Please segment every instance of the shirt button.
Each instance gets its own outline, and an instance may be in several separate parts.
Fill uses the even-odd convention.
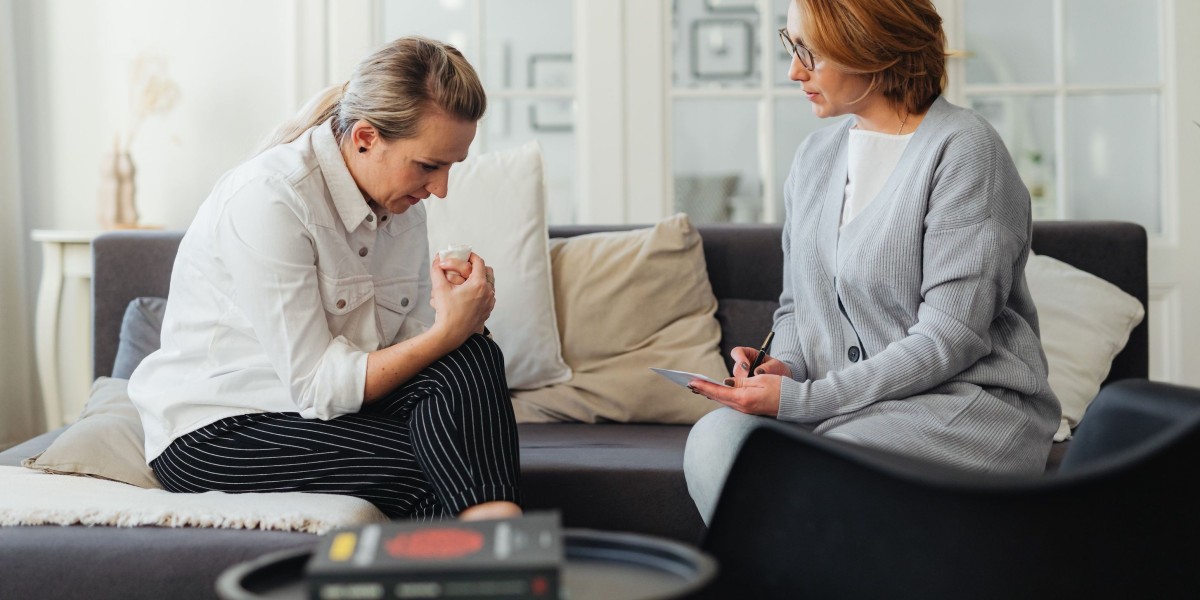
[[[382,216],[381,217],[381,221],[385,222],[388,221],[389,217],[388,215],[384,215]]]
[[[343,309],[346,305],[346,301],[343,299],[339,299],[336,304],[337,309]]]
[[[851,346],[848,351],[848,359],[852,362],[858,362],[861,354],[860,349],[856,346]]]
[[[409,304],[409,298],[405,297],[401,299],[400,305],[403,307],[407,307]]]
[[[374,216],[373,214],[369,214],[366,218],[367,222],[373,222],[374,220]]]
[[[364,247],[360,249],[359,254],[360,257],[366,257],[368,253],[368,248]]]

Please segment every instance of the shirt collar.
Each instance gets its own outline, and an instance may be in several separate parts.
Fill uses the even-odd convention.
[[[373,212],[347,168],[336,140],[332,133],[332,118],[317,127],[312,136],[314,152],[336,209],[347,231],[353,231],[363,224],[368,216],[373,216]],[[370,224],[374,226],[374,217]]]

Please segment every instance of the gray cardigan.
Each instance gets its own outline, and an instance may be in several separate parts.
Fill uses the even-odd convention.
[[[1031,245],[1030,198],[998,134],[977,114],[937,98],[877,197],[851,222],[839,230],[847,170],[847,139],[853,118],[820,130],[806,139],[797,152],[785,187],[784,286],[775,320],[776,335],[771,354],[790,365],[794,379],[784,378],[778,419],[816,424],[815,432],[963,468],[1004,473],[1041,473],[1060,418],[1060,406],[1047,381],[1047,363],[1040,344],[1037,315],[1023,274]]]

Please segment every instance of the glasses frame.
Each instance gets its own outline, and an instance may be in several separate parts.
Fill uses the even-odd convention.
[[[786,27],[778,29],[779,36],[785,50],[794,56],[806,70],[813,71],[815,66],[815,58],[813,52],[801,42],[793,42],[787,32]]]

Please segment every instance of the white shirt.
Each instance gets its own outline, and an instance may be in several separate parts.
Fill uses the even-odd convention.
[[[866,131],[855,128],[849,130],[849,144],[847,154],[848,175],[846,185],[841,224],[844,227],[860,214],[879,193],[898,163],[913,134],[897,135]]]
[[[365,386],[367,354],[421,333],[433,323],[425,209],[419,204],[396,216],[369,204],[354,183],[327,122],[307,131],[293,142],[270,149],[222,176],[183,237],[174,265],[159,350],[147,357],[133,373],[128,390],[143,422],[147,462],[157,457],[174,439],[226,417],[259,412],[297,412],[305,418],[329,419],[360,410]]]

